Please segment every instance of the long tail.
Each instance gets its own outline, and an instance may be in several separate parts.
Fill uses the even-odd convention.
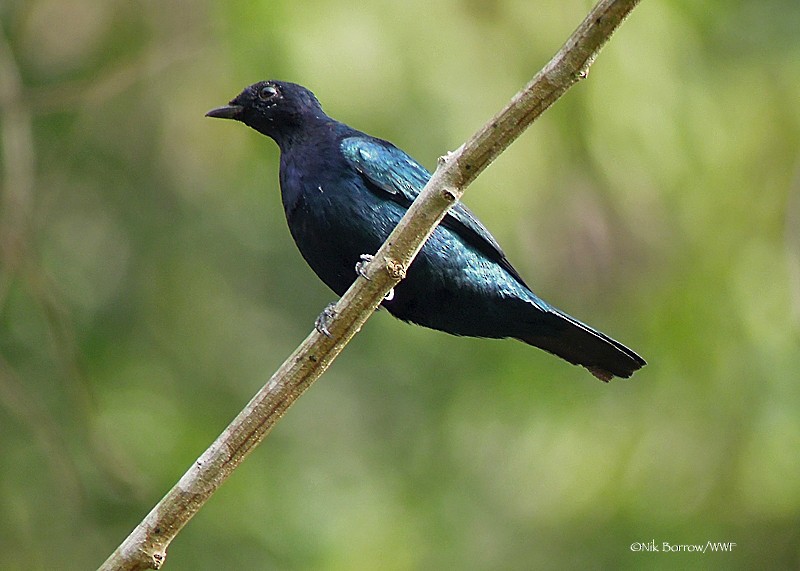
[[[517,337],[522,341],[545,350],[573,364],[583,366],[601,381],[608,382],[615,376],[623,378],[627,378],[647,363],[633,351],[615,340],[562,312],[552,307],[550,310],[538,316],[535,334],[525,334]]]

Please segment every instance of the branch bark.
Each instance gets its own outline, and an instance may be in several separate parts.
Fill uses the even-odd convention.
[[[292,404],[327,368],[379,305],[386,293],[403,278],[414,257],[450,207],[459,199],[468,185],[540,115],[574,84],[588,75],[588,70],[599,50],[640,0],[600,0],[551,61],[502,110],[456,151],[440,159],[437,169],[423,191],[365,269],[368,279],[358,278],[334,307],[329,337],[313,331],[283,364],[218,438],[200,457],[100,568],[101,571],[159,569],[165,560],[167,547],[184,526],[270,430]]]

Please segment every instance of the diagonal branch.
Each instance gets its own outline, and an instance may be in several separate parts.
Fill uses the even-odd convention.
[[[359,277],[335,306],[329,328],[330,338],[315,331],[310,334],[210,447],[200,457],[99,569],[104,570],[127,570],[158,569],[164,562],[168,545],[191,518],[270,430],[297,398],[322,374],[378,306],[387,292],[400,281],[424,242],[448,210],[462,195],[466,187],[544,111],[575,83],[587,76],[589,67],[600,49],[636,5],[639,0],[600,0],[557,54],[509,104],[456,151],[440,159],[438,167],[425,188],[366,268],[367,280]]]

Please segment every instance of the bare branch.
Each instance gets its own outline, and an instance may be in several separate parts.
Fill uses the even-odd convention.
[[[601,0],[556,55],[510,103],[461,147],[441,160],[431,180],[366,268],[367,279],[359,277],[334,308],[334,317],[329,328],[333,336],[327,337],[315,331],[301,344],[221,435],[203,454],[100,568],[104,570],[127,570],[158,569],[163,564],[169,543],[254,447],[258,444],[296,399],[322,374],[378,306],[387,292],[403,278],[414,257],[440,220],[479,173],[520,135],[523,130],[575,83],[585,77],[598,51],[635,6],[639,0]]]

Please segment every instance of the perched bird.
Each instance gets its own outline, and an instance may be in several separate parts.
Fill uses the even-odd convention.
[[[338,295],[342,295],[357,277],[356,268],[363,255],[375,253],[430,178],[430,173],[410,156],[387,141],[367,135],[327,116],[313,93],[300,85],[281,81],[263,81],[247,87],[227,105],[209,111],[206,116],[237,120],[274,140],[280,148],[280,187],[288,226],[300,252],[315,273]],[[646,362],[627,347],[553,307],[535,295],[507,259],[497,241],[466,206],[459,203],[453,206],[413,261],[405,277],[381,304],[399,319],[456,335],[492,338],[512,337],[547,351],[571,363],[585,367],[600,380],[608,381],[614,376],[628,378]]]

